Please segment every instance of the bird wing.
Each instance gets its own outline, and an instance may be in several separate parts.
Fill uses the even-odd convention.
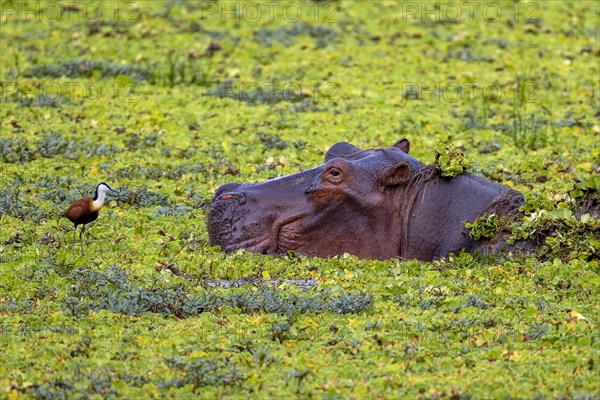
[[[91,199],[86,197],[78,200],[72,203],[70,207],[65,211],[64,216],[73,222],[79,217],[88,211]]]

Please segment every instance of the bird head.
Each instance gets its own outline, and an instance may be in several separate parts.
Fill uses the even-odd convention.
[[[96,198],[99,193],[114,192],[116,193],[116,191],[110,187],[107,183],[103,182],[99,184],[98,184],[96,188]]]

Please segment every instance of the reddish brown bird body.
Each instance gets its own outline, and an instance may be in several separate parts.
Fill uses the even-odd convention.
[[[99,212],[104,203],[106,193],[110,191],[115,192],[110,186],[103,182],[96,187],[96,192],[94,198],[87,197],[77,200],[71,204],[69,208],[65,211],[64,216],[70,220],[74,225],[73,241],[72,244],[74,251],[75,245],[75,237],[78,224],[83,226],[80,232],[81,250],[83,256],[84,254],[84,249],[83,236],[85,229],[85,225],[94,221],[98,218]]]
[[[74,223],[76,228],[79,225],[86,224],[94,221],[98,218],[99,210],[93,210],[93,199],[89,197],[85,197],[76,201],[65,211],[64,216]]]

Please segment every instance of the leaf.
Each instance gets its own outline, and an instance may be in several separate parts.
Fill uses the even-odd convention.
[[[441,171],[441,175],[445,177],[453,177],[461,173],[466,169],[469,168],[469,163],[465,161],[463,153],[457,150],[451,145],[447,145],[441,142],[437,146],[435,152],[435,166]]]
[[[589,320],[576,310],[571,310],[568,315],[570,320],[575,321],[582,321],[589,322]]]

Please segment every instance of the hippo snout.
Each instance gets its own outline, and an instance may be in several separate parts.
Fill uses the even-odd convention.
[[[207,224],[210,244],[219,246],[226,251],[233,251],[241,247],[246,248],[258,253],[264,253],[273,252],[277,241],[272,239],[271,231],[265,227],[264,222],[269,219],[264,217],[262,208],[256,209],[256,194],[249,185],[242,185],[233,183],[224,185],[217,190],[210,206]]]
[[[228,183],[218,188],[211,202],[207,220],[207,225],[210,244],[219,246],[226,251],[232,251],[241,248],[258,253],[276,254],[278,250],[280,232],[288,225],[302,219],[313,207],[311,203],[307,201],[305,191],[315,176],[315,170],[311,170],[284,177],[279,177],[265,182],[240,184],[236,183]]]

